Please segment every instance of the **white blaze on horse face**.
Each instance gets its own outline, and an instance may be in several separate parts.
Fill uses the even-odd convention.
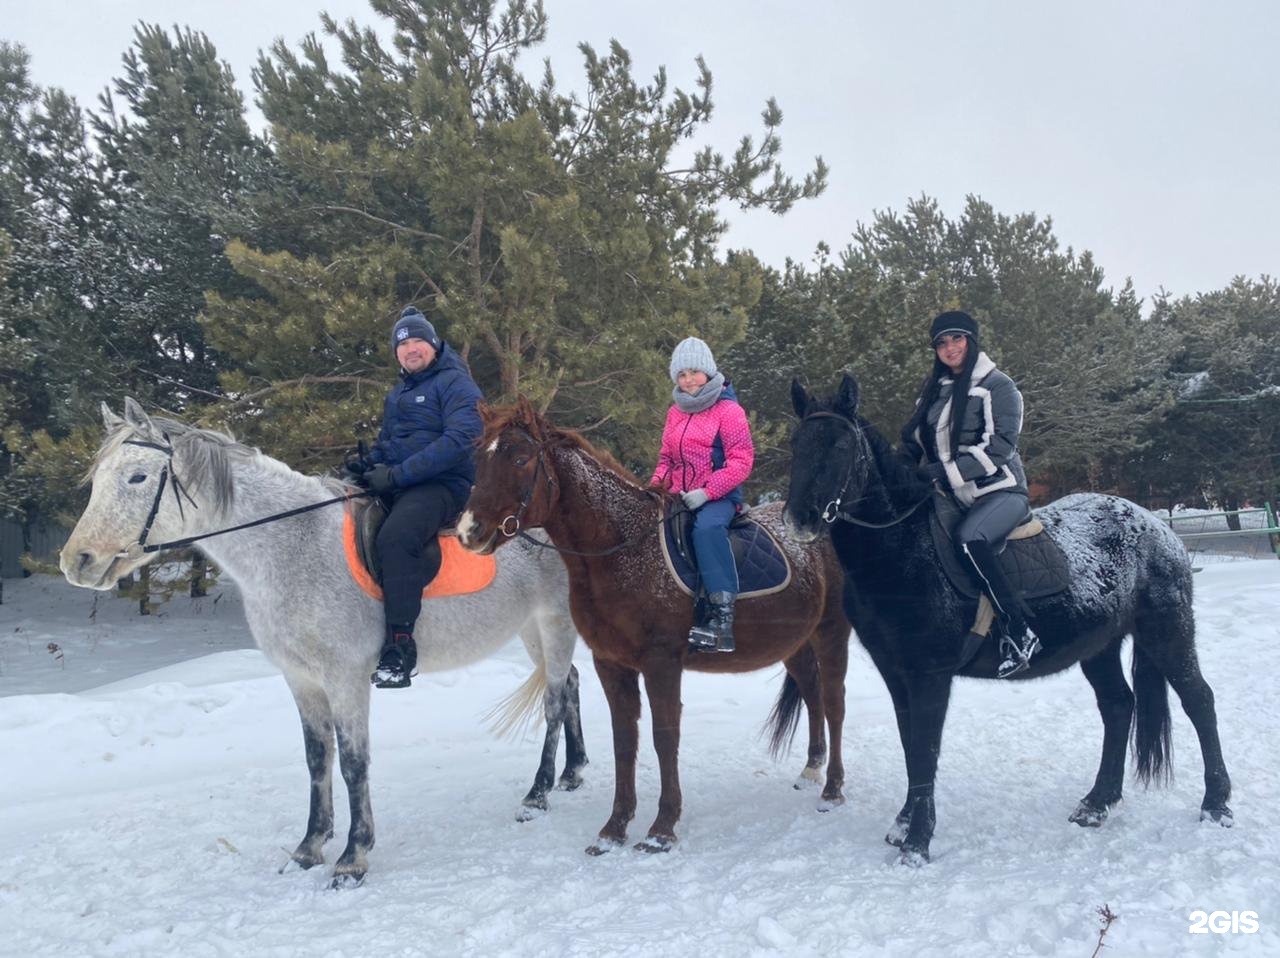
[[[460,541],[464,546],[469,544],[474,531],[477,527],[472,512],[468,509],[463,512],[457,523],[457,534]]]
[[[491,456],[495,454],[499,446],[499,439],[495,438],[486,448],[486,452]]]

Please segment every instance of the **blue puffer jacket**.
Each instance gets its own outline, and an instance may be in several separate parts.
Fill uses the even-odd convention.
[[[385,401],[383,422],[377,443],[370,455],[371,462],[391,465],[391,476],[397,487],[404,488],[430,481],[442,482],[463,501],[468,497],[475,475],[474,446],[483,429],[476,404],[483,398],[465,364],[447,344],[442,344],[441,352],[429,367],[413,375],[401,373],[400,382],[390,391]]]

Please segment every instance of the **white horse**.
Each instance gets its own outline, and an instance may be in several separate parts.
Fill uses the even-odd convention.
[[[365,594],[349,574],[342,545],[343,507],[335,505],[202,541],[198,547],[236,582],[243,595],[246,616],[257,646],[282,671],[299,709],[311,782],[310,812],[305,835],[287,863],[309,868],[323,862],[322,846],[333,834],[332,772],[335,740],[352,810],[348,842],[334,869],[334,887],[361,883],[375,838],[368,791],[370,675],[379,655],[384,630],[381,603]],[[141,546],[201,535],[341,495],[348,488],[336,480],[305,476],[224,434],[145,414],[134,400],[126,399],[123,419],[102,406],[107,434],[91,469],[91,499],[60,556],[61,569],[71,584],[103,591],[155,557]],[[547,727],[540,765],[517,818],[524,820],[547,808],[562,725],[566,736],[566,765],[559,784],[564,790],[578,787],[586,762],[579,711],[579,677],[571,660],[576,637],[568,609],[566,571],[560,557],[527,547],[503,551],[493,583],[474,594],[426,600],[415,628],[421,672],[453,669],[490,655],[518,632],[536,668],[533,674],[503,705],[507,728],[531,717],[541,697]]]

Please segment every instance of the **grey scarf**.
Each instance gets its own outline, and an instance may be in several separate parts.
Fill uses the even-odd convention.
[[[717,372],[697,393],[690,395],[682,391],[677,384],[673,389],[673,401],[681,411],[687,414],[692,414],[706,410],[715,404],[720,398],[724,388],[725,380],[723,374]]]

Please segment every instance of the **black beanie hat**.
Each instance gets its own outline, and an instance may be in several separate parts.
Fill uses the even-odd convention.
[[[954,310],[941,313],[933,320],[930,330],[930,341],[931,345],[943,333],[963,333],[976,342],[978,338],[978,323],[967,313],[962,311]]]
[[[442,342],[434,327],[416,307],[408,306],[403,310],[392,331],[392,347],[394,352],[398,345],[405,340],[411,338],[418,338],[427,342],[439,353]]]

